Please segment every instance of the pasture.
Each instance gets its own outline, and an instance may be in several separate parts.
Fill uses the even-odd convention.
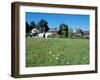
[[[34,38],[26,37],[26,67],[30,67],[45,66],[51,66],[66,65],[76,65],[85,64],[89,64],[89,40],[85,39],[75,39],[59,38],[50,38],[47,40],[43,39],[41,40],[37,38]]]

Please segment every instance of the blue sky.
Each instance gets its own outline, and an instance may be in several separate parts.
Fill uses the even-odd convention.
[[[85,31],[89,31],[89,24],[90,16],[89,15],[85,15],[73,14],[57,14],[53,13],[55,14],[51,13],[38,13],[30,12],[26,12],[26,21],[30,24],[31,21],[34,21],[37,25],[38,23],[41,19],[42,19],[46,20],[48,23],[49,28],[59,28],[59,26],[61,23],[65,23],[66,24],[75,31],[76,29],[80,28]]]

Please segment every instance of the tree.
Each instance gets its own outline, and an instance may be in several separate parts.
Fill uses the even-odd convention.
[[[74,35],[73,30],[74,29],[70,28],[68,30],[68,37],[70,38],[74,38]]]
[[[82,36],[83,34],[83,30],[81,29],[77,29],[76,31],[77,35],[78,35]]]
[[[34,28],[36,28],[36,25],[34,21],[32,21],[30,25],[30,31]]]
[[[43,19],[42,18],[38,24],[38,28],[40,31],[41,32],[47,32],[49,30],[48,23],[46,20]]]
[[[30,26],[26,20],[26,33],[29,33],[30,31]]]
[[[67,25],[63,23],[61,24],[60,24],[59,28],[59,32],[58,33],[63,37],[68,37],[68,25]]]
[[[75,34],[76,38],[82,38],[83,36],[83,30],[81,29],[77,29]]]

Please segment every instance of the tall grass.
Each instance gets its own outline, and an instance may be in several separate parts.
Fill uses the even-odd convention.
[[[43,40],[42,38],[42,40],[35,38],[28,38],[30,37],[26,38],[26,66],[28,67],[43,66],[50,66],[65,65],[74,65],[89,64],[89,40],[85,39],[74,39],[58,38],[50,38],[47,40]]]

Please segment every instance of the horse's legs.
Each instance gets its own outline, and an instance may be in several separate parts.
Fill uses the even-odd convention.
[[[48,35],[45,35],[45,39],[48,39]]]

